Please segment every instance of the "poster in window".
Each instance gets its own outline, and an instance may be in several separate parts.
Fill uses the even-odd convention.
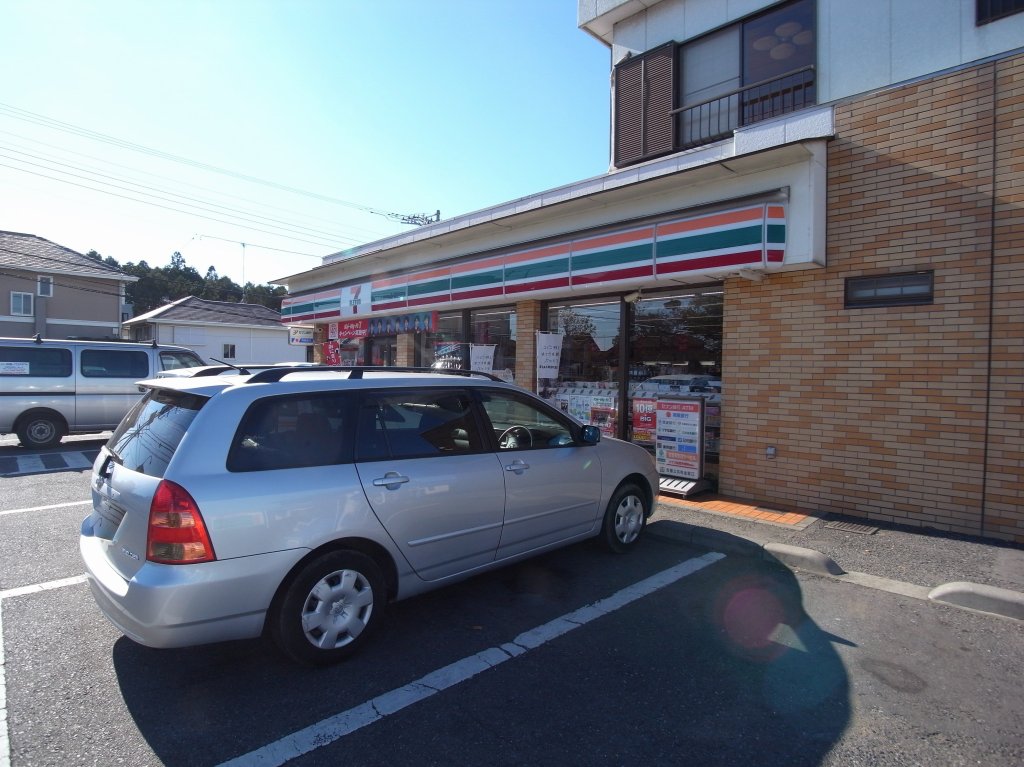
[[[592,397],[593,403],[590,410],[589,424],[598,427],[602,434],[613,437],[616,436],[617,414],[617,410],[611,397]]]
[[[337,340],[330,340],[324,343],[322,353],[323,351],[324,364],[331,366],[341,365],[340,356],[340,346]]]
[[[632,400],[632,441],[643,444],[653,444],[655,440],[657,404],[657,398],[645,398],[639,397]]]
[[[496,345],[490,345],[472,344],[470,347],[470,368],[475,371],[489,373],[493,372]]]
[[[559,374],[563,338],[563,334],[537,331],[536,351],[537,355],[537,379],[552,378],[557,378]]]

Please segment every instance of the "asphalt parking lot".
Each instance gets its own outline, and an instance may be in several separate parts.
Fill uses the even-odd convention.
[[[779,563],[687,543],[687,523],[659,514],[640,550],[617,558],[586,542],[392,606],[380,633],[366,651],[335,668],[313,669],[293,665],[267,644],[255,640],[161,652],[144,648],[121,636],[99,613],[84,582],[77,552],[77,526],[87,509],[88,476],[79,469],[4,477],[0,509],[0,689],[6,740],[0,740],[2,767],[57,764],[419,764],[738,764],[1019,764],[1024,757],[1024,720],[1017,701],[1024,676],[1024,639],[1018,622],[781,567]]]

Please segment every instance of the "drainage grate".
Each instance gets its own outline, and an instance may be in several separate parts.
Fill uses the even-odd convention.
[[[851,522],[841,521],[833,521],[825,523],[824,527],[838,530],[846,532],[868,535],[876,533],[878,528],[869,525]]]

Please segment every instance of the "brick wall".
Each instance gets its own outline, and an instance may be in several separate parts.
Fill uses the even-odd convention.
[[[1021,484],[1024,245],[1021,204],[1024,193],[1024,108],[1024,56],[885,91],[835,106],[836,137],[828,151],[827,269],[773,275],[758,283],[732,278],[726,284],[723,375],[728,394],[723,411],[721,491],[742,497],[778,499],[814,509],[1024,542]],[[844,281],[847,277],[921,270],[935,270],[935,302],[928,306],[844,309]],[[764,457],[768,445],[777,446],[777,459]]]
[[[541,312],[541,302],[533,300],[516,302],[516,326],[517,330],[516,345],[515,381],[517,385],[532,391],[536,391],[537,378],[536,373],[536,331],[540,329],[542,321]]]

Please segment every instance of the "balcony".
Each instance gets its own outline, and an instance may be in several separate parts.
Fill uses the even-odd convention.
[[[730,137],[735,129],[816,105],[815,67],[807,66],[772,79],[751,84],[704,102],[684,106],[671,112],[676,122],[679,151],[712,143]]]

